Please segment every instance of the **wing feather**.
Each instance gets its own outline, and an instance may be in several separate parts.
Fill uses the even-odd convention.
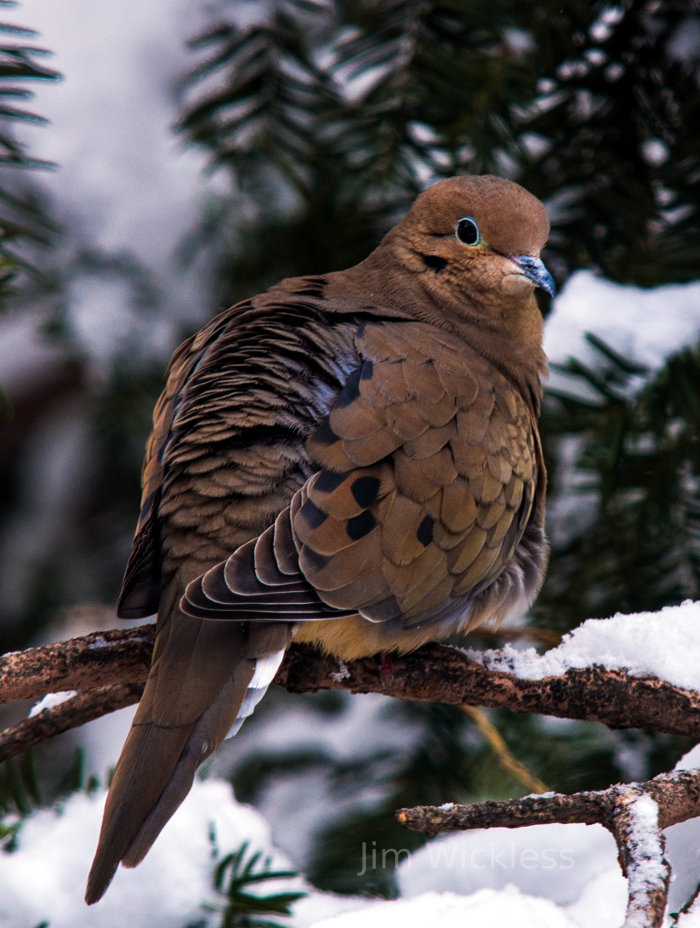
[[[514,385],[456,338],[417,323],[388,323],[363,325],[356,338],[357,360],[327,417],[309,436],[306,446],[313,472],[272,526],[189,586],[181,607],[199,618],[240,617],[247,608],[251,621],[276,613],[277,621],[311,621],[358,614],[377,622],[401,619],[406,629],[463,614],[465,623],[471,621],[474,598],[493,585],[507,566],[532,514],[540,463],[532,413]]]

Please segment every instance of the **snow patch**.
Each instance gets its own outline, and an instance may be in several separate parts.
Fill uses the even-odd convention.
[[[57,810],[42,810],[20,823],[17,851],[2,854],[0,873],[0,925],[36,925],[45,920],[54,928],[121,928],[144,925],[144,913],[148,913],[148,928],[171,928],[206,918],[202,903],[223,902],[212,889],[213,861],[208,829],[213,825],[219,850],[219,859],[248,841],[252,852],[259,849],[272,856],[274,868],[288,868],[288,860],[272,847],[268,825],[254,809],[236,803],[229,784],[212,780],[195,783],[187,800],[174,815],[142,865],[133,870],[120,869],[103,900],[88,908],[83,901],[83,889],[97,840],[105,793],[96,795],[74,794]],[[292,888],[300,888],[298,879]]]
[[[608,871],[615,873],[618,885],[615,898],[620,900],[620,908],[612,907],[610,928],[617,928],[624,915],[626,896],[626,883],[617,863],[617,850],[614,839],[602,825],[575,824],[531,825],[515,829],[503,828],[479,829],[437,838],[408,856],[402,858],[396,876],[402,897],[411,898],[430,891],[470,894],[480,889],[502,890],[511,885],[522,893],[545,898],[563,906],[576,904],[589,883]]]
[[[656,613],[618,614],[608,619],[589,619],[564,637],[560,645],[541,655],[531,648],[521,650],[509,644],[498,650],[479,651],[467,650],[468,656],[490,670],[501,670],[520,678],[533,680],[562,675],[568,670],[599,666],[609,669],[622,669],[633,675],[652,675],[684,689],[700,690],[700,602],[686,601],[680,605],[667,607]]]
[[[491,928],[495,925],[511,925],[520,928],[578,928],[563,910],[550,901],[527,896],[511,886],[500,892],[485,889],[468,896],[446,893],[427,892],[410,900],[400,900],[381,902],[367,907],[356,913],[347,913],[314,923],[313,928],[422,928],[427,924],[436,924],[444,928]]]
[[[65,702],[76,695],[77,691],[61,691],[54,693],[48,693],[38,702],[33,706],[29,713],[28,718],[32,718],[44,710],[52,708]]]
[[[339,660],[338,664],[339,670],[330,674],[331,679],[336,682],[339,683],[350,678],[351,675],[345,663]]]
[[[578,271],[569,278],[556,300],[545,325],[544,346],[550,362],[563,363],[573,357],[593,367],[599,355],[583,337],[586,332],[592,332],[624,357],[647,367],[653,372],[661,367],[668,357],[685,346],[694,344],[700,337],[700,282],[668,285],[647,289],[615,283],[599,277],[590,271]]]

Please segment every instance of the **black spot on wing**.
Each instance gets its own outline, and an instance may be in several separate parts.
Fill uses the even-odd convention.
[[[301,508],[299,514],[304,519],[311,529],[316,529],[324,523],[328,517],[327,513],[323,512],[311,499],[307,499]]]
[[[361,369],[357,368],[348,377],[342,390],[338,396],[336,405],[340,408],[345,408],[355,401],[359,395],[359,386],[361,374]]]
[[[361,370],[361,380],[370,380],[373,376],[373,369],[374,365],[372,360],[366,360],[363,364]]]
[[[326,421],[319,426],[312,435],[312,438],[320,444],[324,446],[329,446],[334,444],[339,441],[339,437],[333,430],[328,422]]]
[[[348,536],[353,540],[356,541],[364,537],[372,531],[376,524],[376,520],[370,511],[364,511],[357,516],[353,517],[348,520],[346,528]]]
[[[368,509],[376,500],[380,485],[380,479],[374,476],[361,476],[353,481],[350,488],[355,501],[361,506]]]
[[[320,492],[331,493],[341,485],[347,477],[347,472],[337,472],[329,470],[325,470],[320,472],[315,484],[315,489]]]
[[[430,515],[426,515],[419,525],[417,532],[417,537],[419,541],[425,548],[433,539],[434,519]]]

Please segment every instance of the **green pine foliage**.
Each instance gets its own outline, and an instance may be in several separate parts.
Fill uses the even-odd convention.
[[[523,140],[533,152],[517,178],[539,195],[551,199],[556,214],[553,247],[564,260],[567,271],[582,265],[595,266],[611,279],[648,286],[664,282],[692,280],[697,276],[697,256],[700,245],[700,138],[688,130],[700,117],[697,75],[697,4],[683,0],[666,0],[662,3],[627,0],[618,4],[576,2],[548,4],[546,33],[554,40],[548,48],[536,98],[522,113]]]
[[[217,928],[285,928],[286,920],[292,913],[292,905],[307,894],[303,891],[281,891],[268,887],[268,891],[264,892],[264,885],[279,880],[286,880],[297,876],[296,870],[274,870],[271,865],[271,859],[260,851],[251,851],[249,842],[245,841],[238,850],[227,855],[215,864],[213,875],[213,887],[226,901],[218,905],[207,904],[202,907],[212,913],[217,912],[222,916]],[[187,928],[202,928],[213,923],[209,917],[196,923],[188,925]],[[213,857],[218,857],[218,848],[212,835]]]
[[[623,358],[594,335],[588,338],[597,350],[598,362],[593,368],[571,360],[563,369],[571,379],[566,391],[549,391],[543,430],[550,442],[577,437],[579,450],[574,465],[578,478],[573,492],[594,501],[595,515],[554,551],[549,579],[539,609],[557,617],[559,627],[567,627],[587,617],[605,617],[618,612],[653,611],[670,604],[700,597],[700,357],[700,346],[688,347],[671,357],[659,373],[650,378],[646,369]],[[551,467],[554,493],[557,489],[556,450]],[[584,398],[581,386],[589,387]]]
[[[44,124],[44,120],[27,105],[33,96],[25,82],[58,80],[59,74],[44,63],[49,52],[26,42],[35,40],[36,34],[33,30],[0,22],[0,168],[4,170],[0,178],[0,307],[11,292],[10,284],[18,266],[27,266],[18,253],[17,246],[28,241],[41,244],[47,244],[51,228],[36,191],[29,188],[18,192],[16,180],[6,168],[49,167],[47,163],[33,158],[26,144],[18,140],[14,128],[21,124]],[[18,5],[10,0],[0,0],[0,13]]]
[[[42,804],[42,793],[38,780],[34,759],[34,754],[28,750],[16,761],[11,759],[0,764],[0,815],[3,819],[6,815],[25,817]],[[17,827],[15,820],[9,826],[0,820],[0,840],[5,842],[8,836],[15,834]],[[3,848],[8,849],[7,842]]]
[[[578,266],[596,266],[613,279],[645,284],[692,279],[697,272],[700,184],[700,140],[686,129],[698,121],[697,43],[693,44],[692,2],[624,2],[613,8],[603,2],[528,0],[522,3],[389,0],[338,4],[288,0],[268,5],[231,4],[231,15],[191,43],[200,61],[185,81],[185,111],[177,127],[190,141],[211,153],[211,166],[230,172],[234,191],[224,210],[210,212],[201,241],[210,247],[215,226],[219,241],[221,297],[231,302],[279,275],[339,268],[365,254],[368,230],[383,230],[428,179],[466,172],[505,172],[550,203],[555,220],[549,255],[560,281]],[[228,235],[227,223],[235,223],[236,234]]]
[[[45,50],[23,44],[37,35],[30,29],[22,28],[0,21],[0,314],[4,311],[15,293],[16,279],[20,271],[31,272],[35,270],[22,254],[23,247],[28,243],[47,246],[55,229],[40,201],[37,191],[28,186],[20,187],[15,180],[15,169],[47,165],[33,158],[25,145],[17,140],[14,130],[18,124],[41,124],[45,121],[25,106],[33,95],[24,85],[24,81],[55,80],[59,75],[42,63],[47,54]],[[12,420],[13,412],[10,401],[0,385],[0,426]],[[17,5],[11,0],[0,0],[0,14]]]
[[[0,113],[4,120],[44,123],[43,119],[25,107],[25,102],[31,99],[33,94],[23,86],[15,84],[16,81],[37,80],[56,80],[59,74],[43,64],[43,60],[49,54],[46,50],[18,43],[12,39],[25,41],[37,37],[33,30],[4,23],[0,23]],[[32,158],[25,145],[19,142],[4,125],[0,131],[0,163],[24,166],[41,165],[47,164]],[[12,0],[1,0],[0,11],[17,6]]]
[[[83,748],[77,748],[69,755],[61,757],[57,764],[55,757],[52,764],[46,764],[46,753],[41,751],[42,759],[38,760],[34,750],[29,749],[17,758],[11,758],[0,763],[0,851],[10,853],[17,849],[23,821],[37,810],[54,806],[76,791],[91,793],[98,787],[97,778],[87,773]]]

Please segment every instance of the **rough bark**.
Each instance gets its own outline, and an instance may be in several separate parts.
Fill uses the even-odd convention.
[[[343,663],[303,645],[292,645],[274,681],[296,694],[328,689],[344,689],[356,693],[379,693],[396,698],[474,705],[602,722],[613,728],[642,728],[696,737],[700,736],[700,694],[677,687],[653,677],[630,677],[623,671],[594,667],[570,670],[561,676],[527,681],[501,671],[488,670],[456,648],[431,643],[409,655],[384,655]],[[43,711],[0,736],[0,760],[15,755],[33,744],[138,700],[149,667],[155,632],[153,624],[125,630],[114,629],[4,655],[0,660],[0,703],[22,699],[39,699],[51,692],[76,690],[81,692],[71,702]]]

